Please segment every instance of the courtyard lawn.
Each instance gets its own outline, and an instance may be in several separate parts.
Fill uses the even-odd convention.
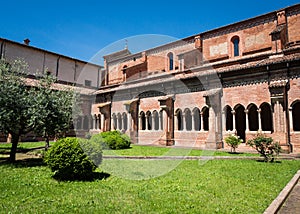
[[[198,161],[183,161],[171,172],[149,180],[135,180],[123,179],[113,174],[106,179],[89,182],[59,182],[51,178],[52,172],[37,159],[20,162],[16,166],[4,162],[0,163],[1,178],[0,187],[0,213],[262,213],[287,183],[300,168],[300,161],[283,161],[279,163],[265,163],[252,160],[212,160],[200,165]]]
[[[110,155],[131,156],[145,157],[150,156],[203,156],[258,156],[258,154],[256,153],[239,153],[233,154],[229,152],[216,150],[209,151],[205,151],[197,149],[188,148],[172,147],[166,147],[150,146],[136,145],[132,144],[131,147],[132,148],[120,150],[104,150],[103,153],[105,155]]]

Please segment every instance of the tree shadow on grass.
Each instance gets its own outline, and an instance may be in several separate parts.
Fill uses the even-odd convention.
[[[256,160],[256,162],[266,163],[277,164],[281,164],[282,162],[283,161],[276,160],[270,161],[268,162],[263,159],[258,159],[260,160]]]
[[[79,181],[88,182],[92,182],[98,180],[105,180],[111,176],[109,173],[101,172],[93,172],[91,175],[82,177],[75,177],[77,178],[71,177],[62,177],[58,175],[54,175],[51,177],[58,181],[62,182]]]
[[[4,165],[11,166],[17,168],[35,167],[42,166],[46,166],[42,158],[27,158],[19,160],[17,160],[14,162],[13,163],[9,161],[9,158],[3,157],[5,158],[0,158],[0,165]]]

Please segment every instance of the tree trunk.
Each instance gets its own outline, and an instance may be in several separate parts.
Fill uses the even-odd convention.
[[[47,151],[49,147],[49,137],[47,135],[45,138],[46,143],[45,144],[45,151]]]
[[[9,160],[11,162],[15,162],[16,160],[16,155],[19,138],[19,135],[13,134],[12,135],[11,143],[12,143],[10,155]]]

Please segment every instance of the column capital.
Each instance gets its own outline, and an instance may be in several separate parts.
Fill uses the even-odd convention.
[[[260,108],[256,110],[258,111],[256,112],[261,113],[261,109]]]
[[[250,112],[248,111],[250,110],[246,109],[243,111],[247,114]]]
[[[233,110],[230,112],[234,115],[237,113],[235,112],[237,111]]]

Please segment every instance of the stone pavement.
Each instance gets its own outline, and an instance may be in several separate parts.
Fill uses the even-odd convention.
[[[278,214],[295,214],[300,213],[300,182],[299,179],[296,185],[293,189],[284,203],[280,209],[279,208]]]

